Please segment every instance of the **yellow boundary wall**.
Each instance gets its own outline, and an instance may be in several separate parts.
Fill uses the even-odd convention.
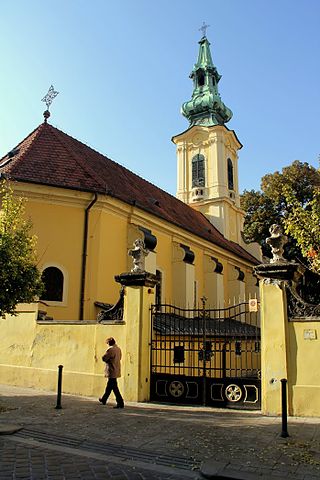
[[[154,290],[143,286],[131,286],[126,288],[124,300],[124,321],[120,324],[99,324],[95,322],[52,322],[41,323],[36,321],[38,308],[37,304],[18,306],[18,316],[10,316],[0,319],[1,336],[0,343],[0,377],[2,383],[56,391],[58,366],[63,365],[63,392],[88,396],[99,397],[105,388],[104,365],[101,358],[106,348],[105,339],[109,336],[114,336],[123,350],[122,376],[118,383],[127,401],[148,401],[150,392],[150,307],[154,294]],[[320,370],[318,366],[320,352],[319,321],[288,321],[285,290],[284,285],[266,284],[261,282],[262,343],[261,354],[262,386],[262,414],[279,415],[281,411],[281,378],[288,378],[288,411],[291,416],[320,416]]]
[[[104,390],[106,381],[104,374],[105,364],[100,360],[107,347],[105,339],[110,336],[114,337],[122,350],[122,376],[119,380],[119,387],[127,401],[149,401],[150,387],[150,308],[154,294],[154,290],[140,285],[139,287],[127,287],[124,299],[124,317],[121,323],[104,323],[72,321],[46,322],[37,322],[38,304],[18,305],[17,315],[0,319],[1,338],[0,343],[0,383],[30,387],[46,390],[56,391],[57,385],[58,366],[63,365],[62,389],[64,393],[100,397]]]
[[[308,319],[301,321],[288,321],[286,295],[284,282],[278,284],[267,284],[262,281],[260,285],[262,317],[261,334],[262,338],[261,347],[262,395],[262,413],[268,415],[281,415],[281,379],[285,377],[288,381],[288,414],[295,416],[320,416],[320,370],[319,366],[320,352],[320,321]]]

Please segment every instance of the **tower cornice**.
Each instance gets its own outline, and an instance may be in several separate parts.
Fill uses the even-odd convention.
[[[172,137],[172,143],[176,144],[187,139],[192,136],[196,135],[196,133],[201,133],[207,135],[212,138],[212,134],[214,134],[218,132],[222,132],[229,137],[232,142],[236,144],[237,150],[240,150],[243,146],[236,134],[234,130],[230,130],[226,125],[217,125],[209,127],[202,126],[198,125],[195,125],[190,127],[184,131]]]

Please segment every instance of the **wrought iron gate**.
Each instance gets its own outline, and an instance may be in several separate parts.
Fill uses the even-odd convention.
[[[151,349],[151,400],[184,404],[199,404],[235,408],[260,408],[260,328],[258,311],[249,311],[249,303],[245,302],[234,306],[222,309],[181,309],[171,305],[153,305],[151,309],[152,336]]]

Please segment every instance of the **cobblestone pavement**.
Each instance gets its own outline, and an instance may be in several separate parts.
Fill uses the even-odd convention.
[[[210,459],[223,465],[223,474],[238,472],[233,478],[260,478],[263,474],[271,478],[283,478],[295,480],[320,480],[320,419],[305,419],[289,418],[288,427],[290,438],[284,439],[280,438],[281,422],[279,418],[262,416],[257,412],[230,411],[201,407],[183,407],[148,404],[127,404],[123,410],[101,405],[93,398],[63,395],[61,411],[55,409],[56,394],[0,385],[0,426],[13,423],[23,426],[22,430],[11,435],[1,436],[0,479],[65,480],[73,479],[154,480],[200,478],[199,469],[202,462]]]
[[[163,470],[158,472],[153,469],[147,469],[140,465],[132,466],[112,461],[107,461],[94,455],[91,456],[72,453],[68,448],[67,451],[59,451],[61,449],[41,447],[34,442],[26,444],[4,437],[0,441],[1,454],[0,467],[0,476],[1,480],[22,479],[43,480],[41,479],[60,480],[65,479],[69,480],[73,479],[90,480],[104,480],[108,479],[119,480],[181,480],[186,478],[185,474],[180,475],[176,475]]]

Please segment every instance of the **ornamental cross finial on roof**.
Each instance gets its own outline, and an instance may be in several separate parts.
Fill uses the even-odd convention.
[[[207,25],[204,21],[203,24],[199,30],[200,31],[202,31],[202,36],[205,37],[206,37],[206,31],[209,26],[210,28],[210,25]]]
[[[53,100],[58,94],[60,92],[55,91],[53,85],[51,85],[47,93],[42,99],[41,101],[45,102],[47,107],[47,109],[44,113],[45,122],[46,122],[50,115],[49,108]]]

